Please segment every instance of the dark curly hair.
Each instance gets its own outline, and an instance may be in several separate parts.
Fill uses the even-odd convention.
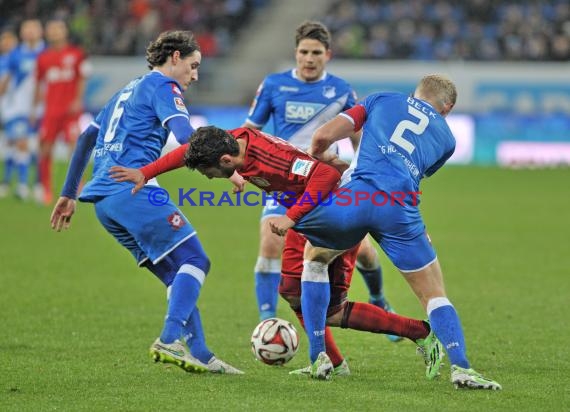
[[[177,49],[180,53],[181,58],[185,58],[195,52],[200,50],[199,46],[192,32],[190,31],[165,31],[160,34],[156,40],[150,42],[146,50],[146,59],[148,63],[148,67],[152,69],[155,67],[162,66]]]
[[[323,44],[327,50],[330,49],[331,43],[331,35],[329,31],[325,25],[317,21],[305,21],[296,29],[295,44],[297,47],[301,41],[305,39],[311,39],[316,40]]]
[[[189,140],[189,146],[185,155],[185,165],[190,169],[217,167],[219,166],[221,157],[225,154],[236,156],[239,154],[239,146],[237,140],[229,133],[225,130],[213,126],[199,127],[191,136]]]

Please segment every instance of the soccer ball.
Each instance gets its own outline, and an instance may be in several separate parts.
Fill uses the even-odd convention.
[[[282,365],[291,360],[298,350],[299,342],[299,338],[295,327],[289,322],[285,320],[277,318],[269,318],[258,324],[254,330],[251,337],[251,346],[254,356],[259,360],[268,365]]]

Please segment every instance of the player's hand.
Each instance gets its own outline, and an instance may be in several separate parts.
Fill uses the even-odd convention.
[[[232,183],[234,185],[233,189],[233,193],[243,192],[246,182],[246,180],[236,171],[234,171],[234,173],[229,179]]]
[[[54,207],[51,216],[50,221],[52,229],[53,229],[59,232],[63,229],[68,229],[70,226],[70,222],[73,215],[75,211],[76,205],[76,200],[63,196],[59,198]]]
[[[144,174],[138,169],[122,167],[123,166],[114,166],[109,169],[109,174],[111,178],[118,182],[131,182],[135,184],[135,187],[131,191],[132,194],[134,194],[144,187],[146,180]]]
[[[295,222],[287,216],[283,215],[278,217],[272,218],[268,218],[267,220],[271,229],[272,233],[276,234],[280,236],[285,236],[288,229],[292,228],[295,224]]]

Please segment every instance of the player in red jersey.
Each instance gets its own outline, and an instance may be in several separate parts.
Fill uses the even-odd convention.
[[[141,189],[148,180],[162,173],[184,166],[198,171],[209,178],[227,178],[237,171],[243,178],[268,193],[279,192],[277,200],[288,208],[286,216],[296,222],[315,207],[318,199],[324,200],[337,187],[341,173],[334,167],[318,160],[283,140],[254,129],[242,128],[226,131],[212,126],[199,128],[190,138],[190,143],[183,145],[154,162],[138,170],[115,166],[110,169],[111,176],[118,181],[130,181],[134,183],[133,193]],[[329,266],[331,293],[327,318],[327,325],[379,333],[387,333],[406,337],[416,342],[423,351],[426,364],[426,374],[430,379],[437,375],[443,351],[428,323],[394,314],[372,304],[348,301],[347,294],[355,262],[358,244]],[[305,238],[289,229],[285,242],[280,291],[303,324],[300,301],[303,254]],[[337,375],[345,375],[350,373],[328,327],[325,330],[326,349]],[[313,374],[309,367],[291,372],[298,374]],[[332,160],[339,168],[348,166]]]
[[[41,188],[39,196],[45,204],[50,204],[52,200],[51,167],[53,146],[59,134],[63,133],[65,141],[73,146],[80,132],[78,119],[83,110],[82,102],[85,89],[86,78],[90,70],[84,51],[80,48],[69,43],[66,23],[61,20],[49,20],[46,25],[46,37],[48,44],[48,48],[38,56],[36,71],[36,86],[34,100],[34,107],[44,104],[44,115],[40,125],[39,138],[39,172]]]

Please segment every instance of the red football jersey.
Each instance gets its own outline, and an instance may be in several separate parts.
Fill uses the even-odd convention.
[[[68,45],[60,50],[49,48],[47,49],[38,56],[36,72],[36,81],[45,83],[44,99],[45,109],[45,116],[60,115],[68,113],[71,103],[77,98],[79,81],[83,78],[87,76],[88,68],[86,61],[86,57],[82,49],[72,45]]]
[[[288,208],[287,216],[296,221],[315,207],[318,201],[326,201],[330,192],[336,188],[340,178],[340,173],[333,167],[317,160],[286,141],[254,129],[244,128],[239,128],[227,131],[237,139],[242,139],[247,142],[244,163],[237,171],[243,178],[266,192],[277,192],[275,198]],[[159,174],[184,166],[184,155],[189,144],[185,144],[152,163],[140,169],[147,180]]]

